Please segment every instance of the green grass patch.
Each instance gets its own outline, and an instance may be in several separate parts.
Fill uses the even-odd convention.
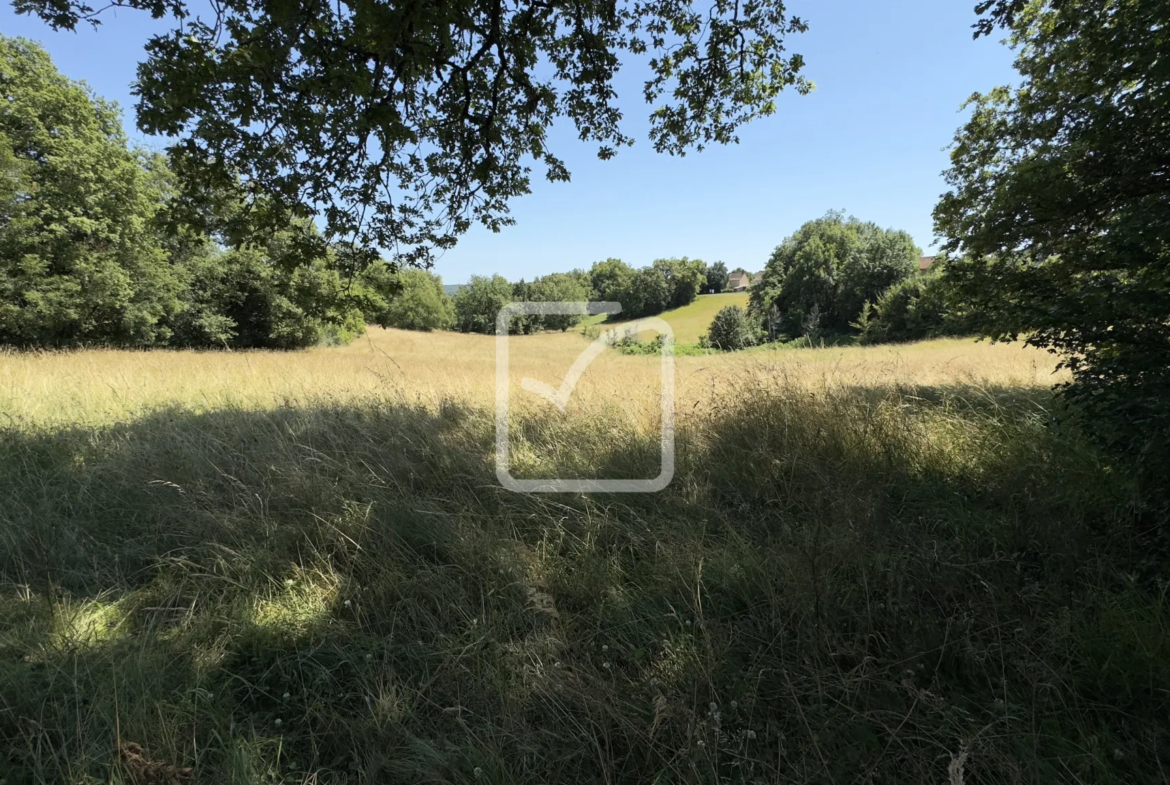
[[[107,428],[0,430],[0,769],[7,784],[129,782],[115,760],[119,742],[137,742],[156,760],[195,768],[196,781],[213,783],[982,782],[1155,782],[1170,766],[1170,616],[1158,561],[1134,530],[1130,485],[1072,432],[1048,426],[1051,401],[1045,393],[953,387],[899,391],[744,387],[679,416],[677,478],[662,494],[626,496],[516,495],[494,482],[492,412],[453,404],[433,409],[382,398],[346,405],[310,401],[265,411],[165,409]],[[581,472],[650,476],[656,471],[655,435],[612,415],[581,422],[555,413],[517,417],[518,455],[564,455]]]
[[[735,305],[746,308],[749,296],[747,292],[699,295],[694,302],[681,308],[666,311],[658,315],[670,325],[675,335],[676,345],[697,344],[701,336],[705,335],[716,313],[724,307]],[[611,320],[602,315],[587,318],[582,324],[581,329],[586,332],[603,324],[607,326],[620,325],[624,319]],[[652,334],[639,336],[646,341]]]

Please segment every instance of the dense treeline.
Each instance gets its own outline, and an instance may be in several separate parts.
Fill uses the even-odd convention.
[[[42,48],[25,40],[0,37],[0,270],[0,343],[22,347],[58,347],[82,345],[293,348],[349,337],[362,330],[367,318],[380,321],[399,282],[388,267],[376,264],[356,276],[343,276],[345,250],[327,246],[307,218],[263,235],[246,231],[249,220],[263,205],[246,205],[229,191],[209,197],[197,219],[180,207],[167,159],[128,148],[118,109],[60,74]]]
[[[619,259],[612,258],[594,264],[590,272],[590,280],[597,300],[621,303],[623,318],[636,318],[655,315],[669,309],[682,307],[694,301],[707,281],[707,265],[700,260],[683,257],[657,260],[647,267],[636,270]]]
[[[762,341],[821,340],[858,340],[864,342],[905,341],[970,332],[970,324],[940,271],[947,263],[942,256],[928,272],[919,272],[920,251],[905,231],[886,229],[833,211],[820,218],[806,223],[774,249],[757,284],[751,288],[749,311],[731,306],[719,312],[703,343],[715,349],[742,349]]]
[[[499,276],[475,277],[453,297],[446,294],[439,277],[423,269],[396,270],[382,261],[361,265],[347,248],[326,243],[310,218],[294,219],[273,231],[263,203],[245,199],[229,186],[202,195],[196,204],[179,192],[169,159],[129,148],[118,109],[59,73],[43,49],[23,39],[0,38],[0,228],[0,344],[22,347],[61,347],[87,345],[258,348],[288,349],[350,339],[370,323],[405,329],[493,333],[498,310],[510,301],[618,301],[625,317],[647,316],[690,303],[705,286],[725,286],[727,268],[685,258],[659,260],[639,271],[614,258],[593,267],[514,283]],[[514,333],[570,329],[581,317],[550,315],[521,317],[511,326]]]

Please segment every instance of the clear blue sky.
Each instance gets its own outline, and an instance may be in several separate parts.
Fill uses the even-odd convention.
[[[569,127],[553,128],[554,149],[570,166],[572,182],[553,184],[536,175],[532,194],[512,204],[517,225],[495,234],[476,227],[437,262],[436,269],[448,284],[465,282],[471,274],[500,273],[513,280],[583,266],[612,255],[640,267],[656,258],[684,255],[761,270],[772,248],[804,222],[836,208],[886,227],[906,229],[926,252],[934,249],[931,210],[945,188],[946,148],[963,118],[958,108],[972,93],[1013,81],[1012,53],[996,39],[971,40],[974,0],[797,0],[789,8],[810,23],[810,32],[791,38],[789,50],[803,54],[816,89],[811,95],[783,94],[776,114],[743,128],[740,143],[678,158],[655,154],[645,136],[649,109],[642,100],[638,72],[632,68],[619,79],[618,90],[627,130],[640,140],[609,162],[597,160],[595,148],[578,142]],[[143,12],[107,11],[101,29],[55,33],[37,19],[17,16],[7,1],[0,3],[0,31],[41,41],[65,75],[84,80],[99,94],[123,106],[128,134],[134,143],[162,147],[135,130],[130,87],[144,42],[152,31],[166,29]]]

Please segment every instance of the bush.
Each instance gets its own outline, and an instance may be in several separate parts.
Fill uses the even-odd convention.
[[[967,321],[949,301],[949,287],[937,264],[934,270],[899,282],[886,290],[874,305],[867,305],[856,325],[863,343],[896,342],[912,341],[949,335],[960,335],[971,331],[967,328]]]
[[[735,305],[722,308],[716,315],[711,324],[706,335],[706,344],[713,348],[728,351],[740,350],[759,343],[759,330],[753,323],[745,309]]]
[[[284,260],[297,244],[294,232],[313,232],[311,225],[279,234],[263,247],[253,246],[222,251],[215,249],[189,259],[181,270],[184,277],[183,304],[172,320],[172,345],[203,348],[247,348],[296,349],[328,342],[344,342],[364,331],[364,317],[359,303],[366,292],[359,282],[343,282],[330,256],[309,262],[290,264]]]

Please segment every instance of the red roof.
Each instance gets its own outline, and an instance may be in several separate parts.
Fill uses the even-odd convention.
[[[932,256],[924,256],[919,258],[919,270],[924,271],[931,267],[936,257]]]

